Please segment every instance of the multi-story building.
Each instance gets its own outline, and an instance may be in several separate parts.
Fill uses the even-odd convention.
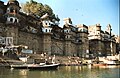
[[[64,24],[63,28],[59,27],[58,24],[54,23],[51,23],[50,19],[49,21],[49,15],[45,14],[44,16],[40,18],[36,17],[36,15],[29,15],[22,12],[20,12],[21,7],[19,6],[19,2],[15,0],[12,0],[8,1],[7,5],[4,5],[4,2],[0,1],[0,34],[1,38],[12,38],[11,43],[10,42],[8,46],[13,45],[23,45],[28,46],[28,49],[32,49],[35,53],[46,53],[50,55],[54,54],[59,55],[76,56],[83,56],[85,57],[87,53],[85,52],[88,50],[89,50],[88,34],[88,27],[84,25],[73,26],[72,23],[71,19],[69,18],[64,19],[65,24]],[[5,43],[4,45],[6,45]],[[85,55],[82,55],[83,54]]]
[[[115,39],[116,41],[116,53],[119,54],[120,54],[120,36],[117,35]]]
[[[89,32],[88,39],[89,37],[89,42],[90,46],[89,44],[90,48],[89,46],[90,50],[90,51],[93,55],[93,56],[97,57],[95,56],[100,56],[115,55],[116,53],[116,46],[115,37],[111,32],[112,28],[111,30],[111,26],[112,25],[108,24],[107,29],[108,30],[104,31],[101,29],[101,25],[100,24],[96,24],[96,25],[89,26],[88,30]]]
[[[4,2],[0,1],[0,44],[8,46],[15,45],[23,45],[28,46],[28,49],[30,49],[39,54],[40,53],[46,53],[50,55],[54,55],[75,56],[85,57],[88,58],[90,54],[93,54],[93,56],[101,55],[103,56],[111,54],[114,55],[116,51],[115,46],[116,48],[116,44],[114,38],[114,37],[111,33],[111,27],[109,24],[108,28],[108,31],[102,31],[101,28],[100,24],[96,24],[95,26],[89,26],[89,27],[83,24],[78,25],[74,26],[70,18],[65,18],[64,21],[65,22],[63,28],[59,26],[58,27],[58,23],[54,23],[49,20],[49,15],[47,14],[43,15],[43,16],[38,18],[36,15],[32,14],[26,14],[22,12],[20,12],[21,7],[19,6],[19,2],[15,0],[9,0],[7,4],[8,5],[4,5]]]

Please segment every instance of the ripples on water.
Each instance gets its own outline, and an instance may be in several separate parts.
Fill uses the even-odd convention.
[[[22,70],[14,69],[13,70],[6,68],[0,67],[0,78],[120,78],[119,73],[120,73],[119,69],[120,71],[120,66],[115,67],[117,66],[102,67],[100,68],[101,67],[96,67],[80,66],[62,66],[57,69],[59,70],[45,70],[47,71],[43,70],[45,71],[36,70],[32,71],[33,70],[21,69]]]

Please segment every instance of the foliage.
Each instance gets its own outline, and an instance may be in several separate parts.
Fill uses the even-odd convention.
[[[60,19],[57,17],[59,16],[56,16],[53,12],[53,11],[50,6],[45,4],[44,6],[42,3],[35,2],[37,1],[30,0],[28,3],[27,1],[23,8],[23,12],[24,11],[29,14],[33,14],[41,17],[47,13],[49,16],[51,21],[53,22],[58,21],[59,23]]]
[[[15,1],[17,0],[8,0],[11,2]]]

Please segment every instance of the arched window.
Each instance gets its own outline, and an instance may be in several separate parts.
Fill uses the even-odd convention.
[[[13,18],[10,18],[10,22],[13,22]]]
[[[47,33],[47,28],[46,31]]]
[[[46,25],[48,24],[46,23],[45,23]]]
[[[68,38],[68,36],[65,37]]]
[[[7,12],[10,12],[10,10],[11,9],[7,8]]]
[[[14,10],[11,6],[10,11],[12,14],[14,11]]]
[[[68,32],[68,30],[65,31]]]
[[[15,9],[15,13],[19,12],[17,11],[19,10]]]
[[[17,23],[17,19],[15,19],[15,23]]]
[[[48,24],[49,25],[50,25],[49,21]]]

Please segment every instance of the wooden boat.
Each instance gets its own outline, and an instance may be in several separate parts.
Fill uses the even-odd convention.
[[[16,65],[18,64],[14,65],[10,65],[11,68],[20,69],[27,69],[28,65],[29,64]]]
[[[96,66],[106,66],[108,64],[103,64],[105,63],[101,64],[100,63],[96,64],[95,63],[91,65]]]
[[[20,65],[10,65],[11,68],[18,69],[38,69],[40,70],[47,69],[45,70],[49,69],[47,70],[52,69],[57,69],[57,67],[61,64],[24,64]]]
[[[107,65],[120,65],[120,62],[117,60],[108,60],[107,63]]]
[[[102,61],[98,61],[100,62],[93,62],[92,65],[95,66],[106,66],[107,64]]]
[[[57,69],[60,64],[47,64],[49,65],[45,64],[45,65],[34,64],[32,65],[28,65],[28,69],[37,70],[46,70]]]
[[[54,57],[52,59],[52,63],[50,63],[47,61],[45,60],[47,59],[42,59],[43,62],[39,62],[42,60],[40,59],[34,59],[34,63],[33,61],[34,64],[29,64],[15,65],[10,65],[11,68],[22,69],[40,69],[38,70],[49,69],[47,70],[52,69],[57,69],[57,67],[61,64],[57,63],[54,62],[55,58],[55,54]],[[38,62],[37,63],[37,61],[38,61]]]

